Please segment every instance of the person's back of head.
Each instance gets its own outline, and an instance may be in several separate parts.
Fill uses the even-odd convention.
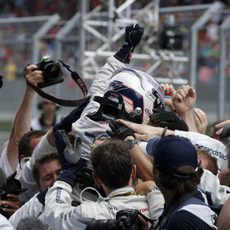
[[[91,155],[92,164],[94,169],[94,173],[108,188],[113,189],[121,188],[128,185],[132,172],[133,164],[129,149],[127,145],[124,141],[118,140],[108,140],[94,149]]]
[[[40,138],[46,134],[46,131],[40,130],[34,130],[26,133],[22,136],[19,142],[18,148],[19,156],[19,160],[23,157],[29,157],[31,156],[34,149],[37,143],[39,142]]]
[[[20,221],[17,226],[16,230],[47,230],[48,228],[48,226],[43,223],[42,222],[42,221],[35,217],[27,217],[25,218],[20,220]]]
[[[189,193],[197,189],[197,185],[200,183],[200,179],[202,175],[203,171],[198,163],[197,154],[196,150],[189,140],[185,138],[172,135],[163,138],[158,142],[153,154],[154,160],[154,175],[156,180],[156,184],[161,188],[175,192],[176,194],[180,194]]]

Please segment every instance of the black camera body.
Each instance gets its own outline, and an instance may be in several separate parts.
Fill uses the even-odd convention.
[[[140,225],[137,218],[138,215],[142,215],[141,214],[138,210],[131,209],[127,209],[125,210],[121,210],[117,212],[116,217],[117,223],[120,228],[120,229],[129,230],[136,230],[140,229],[141,226]]]
[[[129,120],[129,114],[126,112],[124,102],[122,97],[119,93],[112,91],[107,91],[104,95],[103,97],[96,96],[94,97],[94,101],[98,102],[100,105],[100,106],[97,112],[92,114],[88,114],[87,116],[91,119],[95,121],[101,121],[103,120],[112,121],[116,119],[124,119]]]
[[[2,200],[6,200],[8,199],[7,194],[13,194],[18,195],[23,192],[27,190],[26,189],[22,189],[21,186],[21,185],[20,181],[15,178],[16,174],[16,171],[15,173],[8,177],[5,183],[0,186],[0,195]]]
[[[7,200],[9,199],[7,195],[10,194],[19,195],[21,193],[26,191],[28,189],[22,189],[20,181],[15,178],[16,174],[16,171],[15,173],[8,177],[4,183],[0,186],[0,196],[1,200]],[[3,211],[4,206],[3,204],[0,208],[0,214],[4,215],[5,217],[9,218],[10,216],[7,212]]]
[[[143,217],[144,215],[139,212],[138,210],[130,209],[125,209],[127,210],[122,210],[118,211],[116,215],[116,219],[102,220],[94,220],[87,226],[86,230],[101,230],[105,229],[110,230],[118,230],[116,229],[125,230],[137,230],[141,229],[141,226],[138,221],[137,216],[140,215]]]
[[[51,56],[44,56],[41,61],[37,64],[37,69],[42,71],[43,73],[44,78],[44,82],[39,84],[39,88],[42,88],[63,82],[64,80],[62,73],[62,68],[60,62],[56,60],[53,60],[49,57]]]

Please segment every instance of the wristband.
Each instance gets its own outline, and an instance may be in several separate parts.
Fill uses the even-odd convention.
[[[168,126],[164,127],[164,129],[161,135],[161,137],[162,139],[165,135],[167,131],[168,127],[166,127]]]
[[[129,139],[125,141],[127,144],[129,149],[133,149],[132,148],[135,144],[139,144],[138,143],[136,139]]]

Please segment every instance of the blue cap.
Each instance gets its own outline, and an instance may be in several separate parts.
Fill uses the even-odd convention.
[[[162,171],[173,176],[181,178],[190,178],[197,169],[198,165],[197,152],[195,148],[189,140],[183,137],[182,137],[171,135],[172,136],[167,136],[162,138],[157,142],[153,152],[154,162],[155,168],[157,168]],[[182,167],[183,166],[190,166],[192,170],[190,171],[192,172],[183,172],[178,169]]]
[[[146,151],[148,155],[153,156],[154,154],[155,149],[156,145],[160,140],[162,138],[158,137],[154,137],[147,142]]]

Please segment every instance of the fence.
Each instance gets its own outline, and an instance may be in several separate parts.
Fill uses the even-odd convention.
[[[158,80],[175,83],[175,85],[190,82],[196,87],[198,95],[198,106],[204,109],[208,113],[210,121],[223,118],[229,115],[230,110],[229,105],[226,101],[229,97],[229,78],[225,78],[229,71],[229,63],[225,61],[229,56],[229,21],[227,20],[228,12],[223,14],[223,8],[220,4],[159,8],[159,1],[146,1],[140,6],[137,0],[128,0],[117,6],[113,0],[106,1],[89,12],[89,0],[81,0],[81,11],[76,13],[69,21],[62,21],[58,15],[27,18],[16,18],[0,20],[0,66],[6,78],[0,99],[1,108],[0,119],[12,119],[19,104],[19,99],[23,94],[25,83],[21,78],[24,66],[32,61],[36,64],[43,54],[48,54],[69,64],[74,70],[78,70],[87,80],[87,84],[90,85],[96,73],[104,63],[106,58],[114,53],[121,44],[124,28],[127,24],[139,22],[145,26],[145,37],[133,56],[132,66],[145,71],[153,75],[161,71],[166,67],[174,70],[174,74]],[[183,31],[184,37],[183,49],[179,52],[159,49],[155,42],[157,32],[172,15],[174,17],[175,25]],[[48,91],[64,98],[72,99],[81,97],[81,94],[65,71],[65,83],[46,89]],[[208,33],[213,33],[214,39],[205,51],[206,43],[202,40],[202,36],[207,36]],[[221,27],[211,21],[213,16],[218,14],[223,22]],[[60,112],[65,114],[71,109],[63,107]],[[204,52],[214,52],[209,56]],[[217,35],[220,27],[220,40]],[[37,113],[36,106],[33,114]],[[209,57],[207,61],[205,55]],[[162,65],[162,61],[167,64]],[[217,48],[213,50],[212,46]]]

